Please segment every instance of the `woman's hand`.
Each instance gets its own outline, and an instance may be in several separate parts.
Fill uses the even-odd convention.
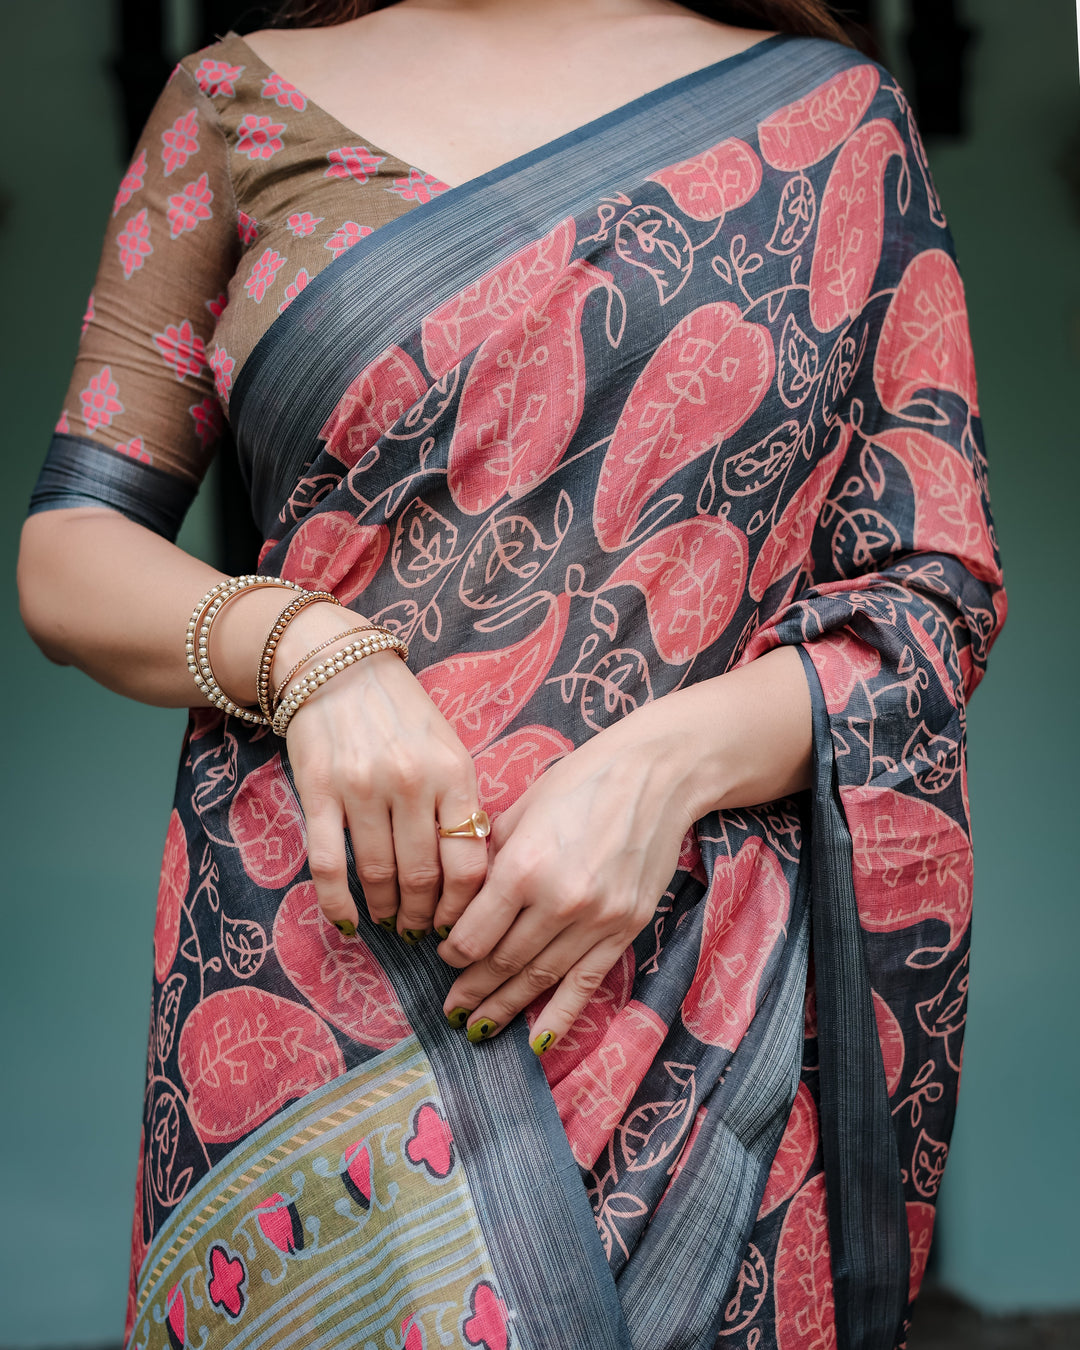
[[[293,716],[286,738],[294,779],[306,821],[309,868],[322,911],[346,936],[354,933],[359,916],[348,886],[344,830],[349,830],[356,867],[371,919],[415,944],[430,930],[438,900],[455,912],[464,908],[478,891],[486,872],[486,850],[483,840],[439,839],[436,822],[451,826],[468,817],[478,805],[475,771],[469,753],[413,675],[395,653],[387,651],[364,658],[326,683]],[[275,654],[272,683],[282,680],[296,661],[325,639],[337,637],[345,644],[345,631],[365,622],[350,611],[328,604],[315,604],[302,611],[287,628]],[[279,591],[276,596],[257,598],[267,612],[256,617],[253,602],[244,611],[239,599],[222,612],[220,638],[211,655],[223,678],[256,665],[244,625],[263,635],[291,594]],[[326,658],[331,646],[314,659]],[[224,622],[233,611],[232,627]]]
[[[493,826],[487,882],[465,909],[445,896],[435,921],[454,926],[439,955],[462,972],[445,999],[444,1012],[453,1025],[468,1025],[470,1041],[496,1033],[546,989],[558,986],[533,1029],[533,1048],[540,1054],[566,1032],[621,954],[649,922],[675,870],[686,829],[711,810],[766,802],[808,786],[811,748],[810,698],[799,655],[790,647],[770,652],[744,667],[649,703],[599,734],[547,771]]]

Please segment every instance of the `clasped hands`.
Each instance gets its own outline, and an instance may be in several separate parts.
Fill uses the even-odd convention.
[[[481,806],[472,757],[416,678],[390,652],[372,656],[326,686],[297,713],[286,735],[291,764],[307,826],[309,866],[321,909],[347,935],[361,922],[348,886],[344,836],[348,830],[370,918],[413,946],[436,931],[440,957],[459,972],[442,1007],[449,1021],[475,1042],[494,1035],[546,990],[554,990],[533,1030],[532,1046],[540,1054],[564,1035],[620,956],[652,918],[677,866],[682,840],[692,824],[713,809],[764,802],[807,785],[810,753],[809,696],[799,660],[793,649],[778,649],[741,668],[658,698],[604,729],[549,768],[494,823],[489,839],[440,837],[435,826],[453,827]]]

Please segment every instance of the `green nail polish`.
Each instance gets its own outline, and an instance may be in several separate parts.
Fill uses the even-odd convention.
[[[546,1031],[535,1037],[531,1043],[531,1047],[535,1054],[539,1056],[551,1047],[556,1038],[554,1032]]]
[[[453,1029],[460,1029],[465,1026],[470,1013],[469,1009],[459,1007],[453,1009],[446,1015],[446,1019]]]
[[[340,921],[333,921],[334,925],[343,936],[351,938],[355,936],[357,932],[357,927],[353,922],[346,920]]]
[[[429,930],[403,930],[402,935],[403,940],[410,946],[416,946],[427,934]]]
[[[436,927],[435,931],[441,940],[446,940],[450,934],[453,926],[448,924]]]
[[[379,926],[390,933],[396,931],[396,912],[395,914],[381,918],[377,921]]]
[[[476,1044],[492,1035],[497,1029],[497,1024],[487,1018],[482,1018],[467,1028],[467,1038],[470,1043]]]

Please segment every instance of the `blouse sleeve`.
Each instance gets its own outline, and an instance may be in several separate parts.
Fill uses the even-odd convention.
[[[79,505],[105,505],[167,537],[174,538],[209,463],[223,426],[223,413],[207,361],[207,346],[226,301],[226,288],[239,259],[239,247],[227,147],[215,110],[185,69],[178,67],[158,100],[116,195],[93,291],[88,302],[74,370],[50,450],[31,501],[30,513]]]

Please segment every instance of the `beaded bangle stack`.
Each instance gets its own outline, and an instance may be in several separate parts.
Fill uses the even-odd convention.
[[[231,578],[212,587],[195,607],[187,627],[186,642],[187,663],[197,688],[210,704],[250,724],[269,726],[283,738],[293,717],[306,700],[329,679],[365,657],[390,649],[407,661],[408,645],[385,628],[362,624],[318,645],[293,667],[271,697],[271,681],[274,656],[286,628],[305,607],[316,602],[341,603],[329,592],[312,592],[284,578],[252,574]],[[258,709],[239,706],[219,686],[209,659],[210,636],[214,622],[226,604],[245,591],[267,585],[299,592],[282,610],[269,633],[262,651],[256,679]],[[360,633],[366,635],[334,651],[290,687],[290,682],[316,655],[344,639]]]
[[[277,736],[284,737],[292,719],[307,700],[327,681],[364,658],[385,650],[393,650],[405,662],[409,656],[406,642],[384,629],[373,628],[371,635],[346,644],[317,665],[284,693],[273,715],[272,727]]]

